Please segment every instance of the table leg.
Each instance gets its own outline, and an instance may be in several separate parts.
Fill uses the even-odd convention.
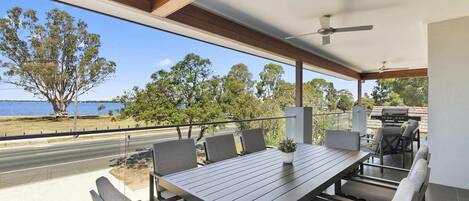
[[[335,183],[334,190],[335,188],[335,193],[336,195],[340,195],[342,194],[341,185],[341,179],[340,179]]]

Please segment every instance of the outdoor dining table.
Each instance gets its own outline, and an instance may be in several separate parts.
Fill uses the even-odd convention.
[[[294,162],[290,164],[283,164],[281,157],[281,152],[275,149],[269,149],[210,164],[200,167],[160,177],[159,185],[187,200],[303,200],[307,200],[319,194],[333,184],[340,184],[341,178],[369,157],[369,152],[355,151],[327,148],[323,146],[306,144],[298,144],[297,150],[294,154]]]

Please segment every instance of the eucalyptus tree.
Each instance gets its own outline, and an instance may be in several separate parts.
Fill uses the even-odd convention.
[[[100,35],[88,32],[87,25],[84,21],[76,19],[64,11],[54,9],[46,13],[45,20],[41,21],[34,10],[28,10],[24,12],[21,8],[16,7],[7,11],[7,16],[0,19],[0,53],[9,60],[1,62],[1,67],[5,69],[3,82],[9,83],[22,88],[26,91],[40,97],[44,97],[51,104],[56,116],[65,115],[67,107],[75,97],[83,94],[102,83],[115,72],[116,64],[112,61],[99,56]]]

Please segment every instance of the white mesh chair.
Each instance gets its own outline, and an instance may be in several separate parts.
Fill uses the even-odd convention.
[[[241,142],[243,150],[243,154],[247,154],[256,152],[264,150],[267,148],[264,137],[264,130],[260,128],[255,128],[257,129],[253,129],[245,130],[241,131]]]
[[[349,150],[358,151],[360,150],[360,133],[358,132],[354,132],[342,130],[327,130],[325,134],[325,143],[324,145],[329,148],[333,148]]]
[[[230,134],[226,135],[222,135],[210,137],[207,137],[204,144],[206,157],[206,161],[209,163],[216,162],[232,158],[237,157],[236,145],[235,143],[233,134]]]
[[[91,196],[93,201],[132,201],[128,198],[117,189],[112,184],[106,177],[101,177],[96,180],[96,184],[98,192],[97,194],[94,190],[90,191]]]
[[[156,184],[156,188],[158,199],[161,200],[167,199],[174,200],[179,197],[163,198],[161,193],[165,190],[158,185],[158,178],[162,176],[181,171],[197,167],[197,160],[196,153],[195,144],[193,139],[184,139],[182,140],[176,140],[161,142],[153,144],[153,157],[154,171],[150,173],[150,200],[153,200],[154,192],[154,188],[153,184]]]

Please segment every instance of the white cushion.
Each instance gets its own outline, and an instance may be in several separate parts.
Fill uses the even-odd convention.
[[[419,192],[421,187],[425,181],[427,176],[427,171],[428,165],[427,161],[423,159],[419,159],[411,170],[408,176],[408,179],[413,183],[415,188],[415,192]]]
[[[413,161],[411,169],[413,169],[413,168],[418,160],[420,159],[424,159],[428,161],[428,155],[429,151],[428,146],[424,145],[422,145],[418,150],[416,154],[415,153],[414,161]]]
[[[412,201],[413,196],[415,192],[415,188],[413,183],[407,178],[404,178],[400,183],[394,196],[392,200],[393,201]]]

